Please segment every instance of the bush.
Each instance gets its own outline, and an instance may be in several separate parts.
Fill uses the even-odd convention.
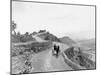
[[[26,50],[25,49],[24,47],[17,47],[13,46],[11,52],[12,50],[11,55],[12,56],[16,56],[22,54],[24,54],[22,53]]]
[[[25,42],[35,40],[31,37],[33,36],[27,35],[29,36],[23,36],[20,40],[21,42]]]
[[[11,37],[11,41],[14,43],[16,43],[20,42],[20,37],[16,35],[12,35]]]
[[[40,30],[39,33],[47,32],[46,31],[46,30]]]
[[[22,42],[35,41],[35,39],[30,35],[26,35],[28,36],[24,35],[12,35],[12,42],[15,43]]]

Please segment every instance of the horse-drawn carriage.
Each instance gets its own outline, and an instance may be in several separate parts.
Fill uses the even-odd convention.
[[[53,50],[52,48],[52,53],[54,56],[58,56],[60,52],[59,46],[54,45]]]

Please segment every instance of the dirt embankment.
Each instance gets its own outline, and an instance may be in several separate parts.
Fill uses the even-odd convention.
[[[63,56],[66,63],[75,70],[84,69],[95,69],[95,62],[94,62],[88,58],[88,57],[83,54],[85,53],[74,51],[73,48],[68,48],[67,50],[63,52]]]

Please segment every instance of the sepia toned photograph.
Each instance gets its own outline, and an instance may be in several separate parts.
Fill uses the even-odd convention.
[[[11,26],[10,24],[11,32],[11,58],[11,75],[28,74],[41,73],[60,72],[76,71],[85,70],[95,70],[96,68],[96,6],[94,5],[88,5],[74,4],[45,2],[32,1],[12,0],[11,3]]]

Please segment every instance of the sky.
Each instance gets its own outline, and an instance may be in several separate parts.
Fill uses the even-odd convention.
[[[46,30],[55,35],[58,37],[69,36],[72,38],[77,39],[90,39],[95,37],[95,7],[87,6],[82,6],[70,5],[54,4],[39,3],[25,2],[21,2],[13,1],[12,4],[12,19],[17,25],[16,32],[21,32],[22,34],[26,32],[30,32],[30,33],[32,32],[46,29]]]

